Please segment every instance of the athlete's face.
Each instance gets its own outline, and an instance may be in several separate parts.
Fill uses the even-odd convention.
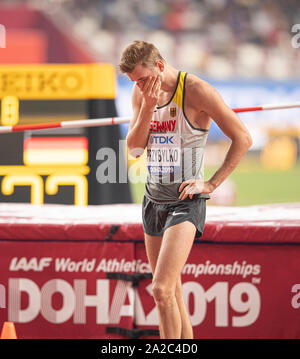
[[[131,81],[132,81],[136,82],[137,86],[142,90],[147,80],[150,76],[154,77],[156,76],[160,76],[162,81],[162,79],[163,73],[159,65],[156,65],[156,66],[152,68],[145,66],[141,64],[137,64],[132,72],[127,74]]]

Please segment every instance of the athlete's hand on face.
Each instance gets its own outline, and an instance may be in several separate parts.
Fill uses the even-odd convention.
[[[181,192],[179,196],[179,200],[183,200],[189,196],[190,199],[192,199],[194,194],[205,193],[203,194],[208,194],[212,192],[215,188],[213,184],[208,181],[204,181],[204,180],[200,178],[198,179],[190,179],[183,182],[182,183],[179,188],[179,192]]]
[[[161,79],[159,75],[156,76],[149,76],[146,81],[144,85],[141,89],[141,90],[143,97],[143,101],[145,106],[153,111],[158,101],[161,84]]]

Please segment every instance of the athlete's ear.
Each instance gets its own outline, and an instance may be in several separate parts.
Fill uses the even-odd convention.
[[[165,65],[163,61],[159,60],[157,60],[156,64],[162,73],[164,71]]]

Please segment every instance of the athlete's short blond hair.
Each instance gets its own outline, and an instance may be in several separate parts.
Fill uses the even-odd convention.
[[[134,69],[136,65],[140,63],[142,65],[150,68],[156,66],[156,61],[160,60],[165,62],[158,49],[151,43],[136,40],[133,43],[126,47],[122,54],[120,63],[119,68],[122,73],[131,73]]]

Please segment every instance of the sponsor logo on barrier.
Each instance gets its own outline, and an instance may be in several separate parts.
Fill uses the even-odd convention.
[[[170,117],[176,117],[176,107],[171,107],[170,110]]]
[[[63,73],[54,72],[36,73],[27,73],[23,72],[22,76],[19,74],[17,75],[13,73],[5,74],[1,74],[1,80],[2,86],[1,91],[9,93],[17,93],[21,91],[25,91],[26,85],[29,92],[39,91],[42,93],[56,94],[61,92],[65,94],[73,93],[77,93],[84,86],[83,81],[83,77],[78,73],[74,71],[66,71]]]
[[[52,257],[44,257],[39,260],[35,257],[28,259],[28,261],[26,257],[21,257],[19,260],[16,256],[11,261],[9,269],[11,271],[20,271],[18,270],[28,271],[32,270],[33,271],[38,271],[38,272],[42,271],[47,267],[49,267],[52,261]]]
[[[245,261],[240,262],[234,261],[231,265],[230,263],[226,264],[217,264],[211,263],[208,259],[205,263],[195,264],[186,264],[183,269],[183,274],[193,274],[196,279],[201,275],[237,275],[243,277],[241,278],[245,278],[251,275],[256,276],[260,274],[261,269],[259,264],[249,264]],[[255,278],[257,283],[259,278]]]
[[[161,144],[169,144],[167,143],[173,144],[174,136],[172,135],[155,135],[150,137],[150,143]]]
[[[295,309],[299,309],[300,307],[300,284],[294,284],[291,290],[292,293],[295,293],[295,295],[293,295],[291,302],[292,307]]]
[[[96,264],[96,258],[90,259],[85,258],[80,261],[75,261],[70,258],[59,258],[43,257],[39,259],[36,257],[26,258],[28,257],[13,257],[10,263],[9,270],[12,271],[32,271],[41,272],[52,264],[54,265],[53,270],[56,272],[93,272],[91,271],[100,272],[134,272],[145,273],[151,271],[149,263],[141,261],[141,259],[129,261],[124,258],[120,260],[113,258],[109,259],[103,258]]]

